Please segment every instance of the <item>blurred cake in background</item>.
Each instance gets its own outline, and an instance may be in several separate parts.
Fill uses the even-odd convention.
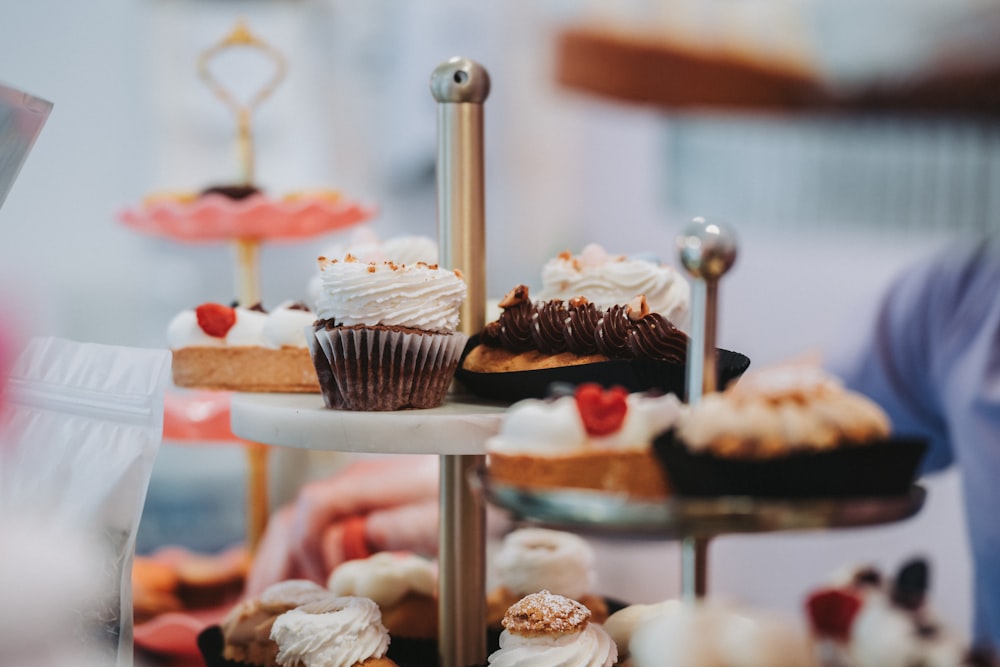
[[[415,554],[392,552],[379,552],[367,558],[346,561],[331,572],[326,585],[335,595],[349,595],[370,598],[379,606],[383,623],[393,638],[437,639],[438,631],[437,569],[434,563]]]
[[[891,578],[874,566],[858,568],[809,593],[805,603],[808,621],[816,644],[817,658],[822,667],[891,667],[895,666],[950,667],[997,665],[996,656],[986,651],[973,650],[934,611],[929,599],[930,565],[925,559],[915,558],[902,564]]]
[[[487,626],[498,629],[508,608],[526,595],[544,590],[575,600],[590,609],[592,622],[603,623],[608,614],[608,608],[603,598],[595,593],[595,555],[590,545],[579,536],[566,532],[541,528],[520,528],[506,535],[492,561],[492,567],[497,584],[487,595]]]
[[[541,271],[542,286],[537,297],[540,301],[568,300],[583,296],[597,308],[602,310],[629,303],[639,295],[644,295],[650,311],[661,315],[682,330],[687,328],[689,316],[690,287],[687,281],[675,268],[652,259],[609,254],[602,246],[593,243],[584,247],[577,256],[567,251],[546,262]]]
[[[692,603],[673,601],[659,605],[639,620],[628,639],[628,651],[631,667],[667,667],[673,665],[688,667],[814,667],[815,663],[808,638],[791,620],[769,612],[711,600],[702,600]]]
[[[893,433],[890,420],[883,409],[867,397],[844,387],[838,379],[817,367],[805,365],[774,366],[744,377],[727,390],[707,395],[679,418],[675,427],[659,436],[653,445],[679,495],[692,496],[740,495],[775,498],[905,497],[910,492],[928,443],[922,438]]]

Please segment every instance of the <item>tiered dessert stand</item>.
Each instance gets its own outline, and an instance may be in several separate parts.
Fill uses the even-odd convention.
[[[530,491],[493,482],[483,473],[480,483],[488,500],[521,518],[557,527],[598,534],[634,538],[680,539],[682,545],[681,590],[685,598],[703,597],[707,592],[709,540],[718,535],[870,526],[902,520],[913,516],[922,506],[926,492],[916,485],[903,497],[787,500],[744,497],[674,498],[666,502],[638,502],[602,493],[570,490]],[[718,282],[735,262],[737,251],[736,237],[724,222],[696,218],[678,239],[680,261],[693,278],[690,349],[687,364],[687,392],[689,404],[696,405],[704,394],[716,391],[716,326]]]
[[[736,498],[637,503],[602,494],[571,491],[532,492],[491,482],[484,469],[485,440],[497,432],[505,406],[480,402],[460,393],[452,393],[441,407],[427,410],[367,413],[326,410],[319,395],[236,394],[231,401],[232,432],[246,439],[285,447],[397,454],[438,454],[441,460],[440,598],[439,658],[441,667],[465,667],[486,662],[484,498],[521,518],[567,529],[632,538],[681,539],[683,590],[689,596],[705,595],[708,539],[720,534],[873,525],[908,518],[920,509],[925,493],[917,486],[904,498],[801,502]],[[458,57],[440,65],[432,74],[431,89],[439,104],[439,148],[438,161],[439,235],[443,265],[462,270],[470,289],[461,320],[467,333],[474,333],[485,316],[483,218],[482,105],[489,92],[489,77],[481,65]],[[694,277],[692,342],[687,391],[696,402],[704,391],[715,391],[715,318],[718,281],[736,259],[735,241],[723,224],[698,219],[680,239],[682,262]]]
[[[231,243],[235,251],[235,285],[238,302],[248,307],[260,302],[259,255],[261,244],[266,241],[296,241],[351,227],[373,217],[376,208],[341,196],[279,200],[257,194],[238,200],[231,200],[222,195],[211,194],[188,201],[169,198],[122,211],[119,216],[121,222],[137,231],[186,243]],[[236,119],[240,176],[237,184],[249,186],[254,183],[255,169],[252,115],[258,106],[272,94],[286,76],[286,62],[280,52],[256,35],[241,20],[231,32],[201,55],[198,64],[199,75],[217,97],[231,109]],[[228,392],[189,391],[168,395],[165,416],[165,436],[200,442],[239,440],[220,429],[216,417],[229,412]],[[274,70],[269,80],[246,102],[240,101],[216,79],[210,65],[217,56],[230,49],[252,49],[260,52],[272,61]],[[251,553],[263,533],[268,519],[268,498],[267,447],[251,439],[245,441],[248,463],[247,519],[247,548]]]
[[[459,394],[450,394],[443,405],[433,409],[390,412],[351,412],[326,409],[319,396],[237,394],[232,398],[232,431],[243,438],[274,445],[343,451],[401,454],[435,454],[440,456],[440,508],[439,591],[440,619],[439,650],[441,667],[462,667],[486,662],[485,605],[485,505],[471,480],[484,463],[485,440],[497,431],[505,405],[483,403]],[[431,90],[439,104],[438,203],[440,262],[446,267],[462,270],[469,292],[462,309],[460,325],[466,334],[477,333],[485,318],[485,247],[483,183],[483,105],[489,93],[490,82],[487,70],[471,60],[455,57],[436,68],[431,77]]]

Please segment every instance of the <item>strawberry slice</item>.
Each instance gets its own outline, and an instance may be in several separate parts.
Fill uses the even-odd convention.
[[[811,593],[806,602],[806,606],[813,631],[817,636],[844,641],[848,640],[852,623],[862,605],[862,598],[855,592],[843,589],[824,589]]]
[[[207,335],[218,338],[224,338],[236,322],[236,313],[234,308],[215,303],[207,303],[198,306],[195,310],[198,324]]]
[[[627,412],[627,401],[628,391],[621,387],[616,387],[606,390],[600,385],[596,383],[587,383],[579,386],[574,395],[577,407],[587,433],[593,436],[604,436],[613,433],[621,428]]]

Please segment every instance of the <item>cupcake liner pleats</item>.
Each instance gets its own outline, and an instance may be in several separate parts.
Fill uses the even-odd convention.
[[[317,331],[310,338],[310,346],[325,402],[328,408],[363,411],[383,411],[410,408],[429,408],[439,406],[443,401],[468,338],[465,334],[414,333],[375,327],[336,327]]]

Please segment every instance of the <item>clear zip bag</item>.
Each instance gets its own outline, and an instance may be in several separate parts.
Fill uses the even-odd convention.
[[[15,362],[8,381],[6,403],[0,416],[0,526],[45,526],[50,545],[54,534],[65,537],[65,553],[56,554],[67,566],[89,580],[92,595],[60,598],[53,587],[66,586],[65,576],[52,576],[52,559],[34,558],[39,567],[32,569],[24,549],[37,548],[38,540],[15,531],[0,535],[0,562],[15,562],[26,571],[3,578],[13,590],[0,590],[0,664],[66,664],[52,657],[58,655],[88,656],[82,664],[127,666],[133,663],[131,573],[136,534],[156,454],[162,438],[164,390],[170,377],[170,351],[120,347],[50,338],[32,339]],[[95,551],[80,547],[84,542],[99,545]],[[51,571],[38,571],[43,560]]]

